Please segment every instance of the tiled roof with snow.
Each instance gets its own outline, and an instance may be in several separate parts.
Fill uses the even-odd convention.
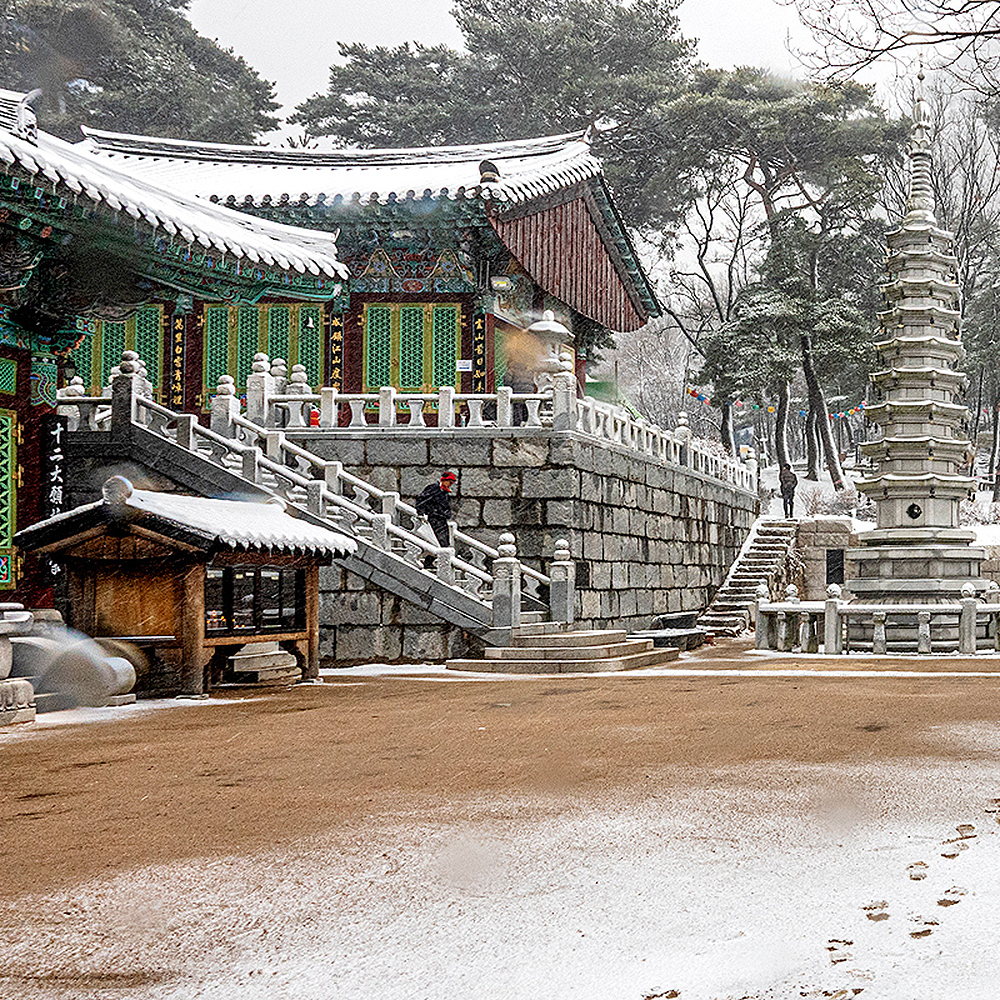
[[[132,169],[131,165],[93,152],[87,143],[70,143],[40,131],[34,134],[18,127],[17,110],[25,95],[0,89],[0,160],[54,185],[65,185],[71,192],[147,223],[154,229],[208,249],[285,270],[346,280],[348,269],[337,259],[335,235],[264,221],[195,197],[186,185],[171,185]]]
[[[271,502],[260,503],[208,498],[133,489],[125,501],[128,507],[175,523],[181,527],[211,536],[228,547],[275,550],[289,550],[337,556],[343,556],[356,552],[357,542],[347,536],[293,517],[286,513],[282,504]]]
[[[357,551],[357,541],[346,535],[289,515],[281,502],[257,502],[207,498],[137,489],[126,478],[116,476],[105,482],[102,499],[53,516],[19,531],[14,543],[29,550],[50,545],[112,520],[129,522],[138,520],[143,527],[158,530],[169,537],[175,534],[205,550],[217,544],[227,548],[258,550],[284,554],[304,553],[341,558]]]
[[[385,202],[413,197],[490,200],[513,206],[602,174],[600,161],[593,155],[585,132],[522,140],[457,146],[388,149],[316,150],[218,144],[120,134],[84,128],[87,137],[80,148],[131,173],[197,197],[254,205],[291,203],[328,204],[357,200]],[[480,164],[486,159],[496,166],[498,180],[481,180]]]

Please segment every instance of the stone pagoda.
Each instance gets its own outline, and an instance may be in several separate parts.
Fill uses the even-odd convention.
[[[986,552],[973,546],[975,532],[959,527],[959,507],[975,483],[966,473],[974,453],[967,436],[968,409],[959,401],[967,380],[958,368],[965,355],[960,338],[959,294],[952,234],[937,225],[931,178],[931,160],[928,113],[921,89],[914,106],[914,124],[909,150],[911,177],[905,217],[888,235],[887,282],[882,288],[887,308],[879,314],[882,335],[876,345],[879,368],[871,375],[873,402],[865,412],[877,429],[875,439],[861,446],[874,465],[872,476],[856,485],[877,504],[877,529],[860,535],[860,547],[847,553],[854,567],[854,578],[846,583],[858,603],[941,603],[959,600],[963,584],[970,582],[980,591],[986,588],[978,573]]]

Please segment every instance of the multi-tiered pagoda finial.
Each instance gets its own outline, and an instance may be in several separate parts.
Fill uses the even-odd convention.
[[[970,581],[980,588],[986,584],[978,579],[983,550],[970,547],[975,533],[959,527],[959,505],[974,485],[966,470],[973,452],[965,435],[969,412],[961,400],[967,380],[958,368],[965,355],[961,344],[957,262],[953,254],[953,234],[937,226],[932,180],[931,132],[921,70],[914,107],[912,136],[909,147],[910,179],[905,215],[898,227],[888,232],[887,281],[881,288],[887,307],[878,315],[882,331],[876,346],[879,368],[871,375],[873,402],[865,413],[878,430],[876,438],[862,446],[875,465],[872,475],[857,484],[876,504],[877,528],[860,536],[861,548],[850,551],[855,573],[848,586],[857,599],[867,602],[943,602],[958,599],[963,584]]]

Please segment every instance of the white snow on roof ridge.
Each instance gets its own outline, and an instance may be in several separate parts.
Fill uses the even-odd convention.
[[[258,205],[270,198],[272,203],[313,204],[341,200],[385,203],[390,200],[426,196],[452,200],[476,198],[510,204],[521,203],[601,174],[602,164],[591,152],[588,134],[582,131],[528,139],[454,146],[368,149],[311,150],[218,144],[115,133],[85,128],[86,139],[80,144],[100,159],[130,165],[128,169],[199,198]],[[479,165],[486,158],[499,169],[499,181],[481,181]]]
[[[290,516],[281,504],[207,498],[134,489],[125,501],[129,507],[157,516],[202,533],[214,536],[227,545],[235,547],[244,546],[258,548],[286,548],[337,555],[351,554],[357,550],[357,541],[345,535]]]
[[[103,157],[96,156],[81,144],[74,144],[40,131],[35,142],[18,137],[0,117],[0,158],[8,164],[16,163],[32,174],[43,174],[51,184],[62,182],[73,192],[110,206],[169,234],[181,233],[190,243],[256,261],[286,259],[289,265],[281,269],[319,273],[341,281],[348,277],[347,267],[337,259],[335,235],[262,220],[198,198],[127,170]],[[8,104],[10,92],[0,91],[0,104]]]

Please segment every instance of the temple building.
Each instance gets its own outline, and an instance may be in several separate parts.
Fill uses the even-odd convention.
[[[634,331],[660,310],[584,133],[471,146],[335,151],[266,148],[189,142],[87,130],[83,150],[135,177],[272,222],[337,234],[338,254],[350,270],[350,280],[320,305],[283,303],[264,295],[253,301],[223,302],[203,297],[159,305],[169,322],[182,313],[188,330],[184,406],[196,409],[214,389],[219,373],[234,371],[241,390],[255,351],[305,365],[310,383],[331,385],[345,392],[369,392],[388,385],[404,391],[430,391],[450,384],[460,392],[492,392],[497,386],[526,376],[509,370],[534,361],[521,333],[548,309],[584,344],[596,328]],[[104,326],[81,320],[84,338],[73,357],[97,389],[97,373],[133,335],[129,325],[114,327],[110,351]],[[156,323],[156,312],[134,314],[135,328]]]
[[[40,131],[24,94],[0,90],[0,592],[31,607],[50,603],[43,568],[19,567],[13,532],[63,510],[62,433],[54,408],[56,389],[74,379],[86,394],[105,394],[125,350],[140,354],[155,400],[174,409],[206,415],[221,376],[232,375],[242,395],[257,352],[303,367],[308,384],[367,393],[389,385],[405,391],[491,392],[503,384],[529,388],[540,344],[524,331],[547,310],[570,332],[563,349],[589,344],[598,330],[629,331],[660,311],[585,133],[476,146],[397,150],[319,151],[219,145],[95,132],[74,145]]]

